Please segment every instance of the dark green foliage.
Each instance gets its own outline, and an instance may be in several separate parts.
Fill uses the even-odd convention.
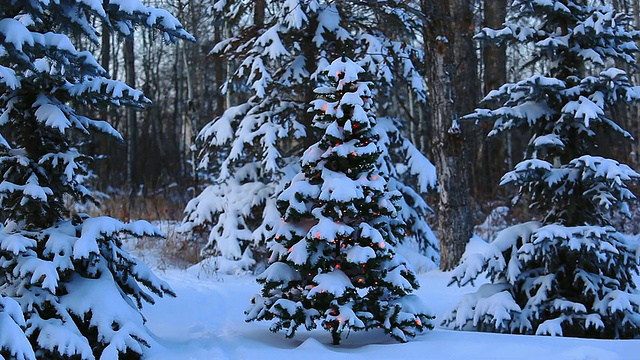
[[[339,342],[345,330],[365,330],[381,328],[399,341],[431,327],[430,318],[418,297],[409,294],[418,286],[415,275],[394,248],[405,234],[404,223],[397,217],[399,192],[388,190],[384,173],[377,168],[378,149],[370,87],[372,83],[362,78],[367,72],[349,59],[338,59],[326,69],[334,86],[317,88],[320,99],[313,101],[311,110],[315,115],[315,125],[326,132],[321,140],[307,149],[301,161],[302,170],[278,196],[277,206],[284,219],[271,243],[271,266],[257,279],[265,286],[247,313],[247,320],[273,320],[272,331],[287,329],[287,337],[292,337],[300,325],[309,330],[316,327],[318,320],[324,329],[331,333],[334,344]]]

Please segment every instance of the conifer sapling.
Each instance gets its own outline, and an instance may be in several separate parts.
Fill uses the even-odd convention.
[[[301,161],[302,170],[278,196],[277,205],[282,217],[271,243],[271,264],[257,280],[264,285],[261,293],[252,300],[252,305],[247,311],[247,320],[273,320],[272,331],[285,330],[287,337],[293,337],[300,325],[309,330],[317,327],[317,322],[332,335],[333,343],[338,345],[344,331],[359,331],[380,327],[398,341],[403,341],[421,331],[432,327],[430,316],[419,298],[411,293],[418,287],[416,276],[402,256],[396,253],[394,247],[405,234],[404,224],[397,216],[396,200],[401,194],[387,189],[387,181],[376,165],[380,153],[371,96],[371,82],[366,80],[367,73],[349,58],[336,59],[325,71],[333,85],[316,88],[319,98],[311,103],[315,126],[325,131],[322,139],[306,150]]]

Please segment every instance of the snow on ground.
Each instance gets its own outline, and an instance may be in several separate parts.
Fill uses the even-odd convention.
[[[396,342],[382,332],[364,332],[352,333],[337,346],[331,345],[331,335],[322,329],[308,332],[301,329],[295,339],[286,339],[283,333],[270,333],[267,322],[245,323],[243,312],[249,304],[249,299],[261,289],[254,276],[221,275],[209,272],[197,265],[186,270],[163,266],[155,273],[171,284],[178,297],[159,299],[155,305],[146,305],[143,311],[149,328],[155,335],[160,345],[152,349],[147,360],[270,359],[365,359],[369,360],[382,359],[480,360],[484,359],[535,360],[629,360],[640,359],[640,340],[601,340],[466,332],[449,330],[438,327],[403,344]],[[421,287],[417,294],[422,297],[440,321],[464,293],[471,292],[472,288],[447,287],[450,275],[437,270],[419,275]],[[136,254],[152,264],[149,252]]]

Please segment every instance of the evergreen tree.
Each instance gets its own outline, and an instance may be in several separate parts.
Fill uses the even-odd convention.
[[[142,93],[117,80],[111,80],[90,52],[77,50],[71,39],[86,39],[98,45],[99,35],[94,23],[102,23],[119,35],[131,37],[135,26],[156,28],[168,42],[178,38],[192,39],[176,19],[164,10],[147,7],[135,0],[81,1],[2,0],[0,4],[0,165],[0,218],[5,224],[0,231],[0,354],[5,357],[23,359],[96,359],[138,358],[153,341],[145,326],[140,310],[143,301],[153,303],[154,296],[173,295],[168,285],[155,276],[145,265],[128,254],[118,234],[125,233],[138,237],[160,235],[159,230],[143,220],[126,224],[109,217],[71,216],[64,202],[68,197],[78,201],[94,201],[92,194],[83,184],[91,159],[80,150],[82,138],[96,131],[122,140],[121,135],[106,122],[92,119],[77,112],[74,107],[98,108],[109,105],[141,106],[149,102]]]
[[[313,90],[318,84],[318,74],[329,64],[329,60],[342,54],[350,55],[364,68],[380,77],[381,81],[377,89],[380,98],[389,98],[400,89],[413,92],[415,99],[424,102],[427,96],[418,70],[422,54],[408,43],[418,26],[404,1],[367,2],[357,1],[292,0],[246,1],[229,0],[218,2],[216,9],[228,22],[234,35],[217,44],[211,53],[237,65],[224,87],[231,105],[222,115],[205,126],[198,136],[202,147],[200,168],[215,173],[211,184],[186,206],[183,231],[209,231],[208,242],[203,252],[207,256],[219,255],[226,259],[262,260],[266,255],[265,239],[273,236],[273,224],[279,220],[274,197],[298,170],[297,163],[303,150],[318,139],[305,106],[314,98]],[[407,243],[418,244],[427,256],[437,263],[437,241],[424,220],[431,210],[420,196],[436,183],[434,166],[400,133],[398,120],[380,118],[378,131],[384,139],[380,146],[386,145],[380,166],[391,175],[389,186],[402,192],[403,211],[401,215],[408,225]],[[404,172],[398,171],[397,163],[405,163]],[[254,261],[241,261],[243,267]],[[253,13],[253,23],[246,16]]]
[[[400,342],[431,326],[430,318],[418,297],[409,293],[418,287],[416,278],[404,259],[393,248],[405,234],[404,222],[398,218],[396,202],[402,195],[397,191],[389,191],[384,174],[378,169],[377,159],[380,155],[370,88],[371,82],[365,80],[365,70],[351,60],[343,58],[335,61],[326,69],[335,86],[317,88],[320,99],[314,100],[310,111],[314,113],[315,125],[325,131],[322,139],[305,151],[301,161],[302,170],[278,196],[277,205],[283,220],[276,229],[271,248],[271,265],[257,280],[265,285],[260,295],[252,300],[253,304],[247,312],[247,320],[274,320],[271,330],[287,329],[287,337],[292,337],[302,324],[310,331],[320,321],[322,327],[331,333],[334,344],[339,344],[343,330],[365,330],[380,327]]]
[[[638,260],[631,246],[610,222],[611,216],[621,213],[629,216],[628,201],[635,197],[624,183],[640,178],[639,174],[626,165],[598,155],[597,141],[608,134],[617,133],[630,137],[613,119],[611,110],[614,105],[622,106],[640,98],[637,87],[632,86],[626,73],[611,66],[613,60],[633,64],[640,32],[632,29],[628,17],[605,6],[595,6],[586,1],[566,0],[518,0],[513,3],[515,18],[501,30],[483,29],[480,38],[535,46],[534,61],[544,63],[548,71],[514,83],[509,83],[489,93],[484,102],[498,104],[495,108],[479,109],[468,117],[482,121],[496,121],[491,136],[516,127],[530,128],[531,136],[524,160],[502,177],[501,184],[518,186],[521,194],[540,215],[540,221],[533,221],[507,228],[477,253],[468,255],[466,259],[453,273],[453,280],[462,286],[486,271],[492,283],[481,286],[477,293],[466,296],[445,322],[458,328],[517,333],[616,338],[632,338],[640,335],[640,297],[632,276],[637,273]]]

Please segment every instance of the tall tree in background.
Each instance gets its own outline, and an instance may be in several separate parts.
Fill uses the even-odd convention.
[[[506,171],[505,164],[510,162],[511,146],[510,138],[503,142],[496,139],[487,137],[492,125],[487,123],[480,124],[480,135],[477,162],[474,173],[475,182],[475,201],[482,203],[488,199],[495,198],[497,185],[491,180],[500,176]],[[482,47],[482,66],[483,72],[482,77],[484,94],[498,88],[507,81],[507,46]],[[485,0],[483,3],[484,7],[483,26],[491,28],[500,28],[504,23],[506,19],[508,0]]]
[[[138,126],[137,119],[136,109],[129,107],[126,111],[126,122],[127,134],[132,141],[127,142],[126,159],[127,186],[129,193],[129,212],[131,212],[138,186],[138,180],[136,175],[137,145]],[[135,67],[134,40],[132,36],[124,39],[124,56],[126,83],[133,88],[136,86],[136,72]]]
[[[134,161],[127,161],[127,151],[131,148],[107,137],[98,137],[99,146],[95,147],[96,154],[106,155],[112,161],[100,161],[97,176],[99,190],[120,196],[125,195],[120,201],[126,210],[130,184],[128,173],[135,173],[133,197],[152,195],[157,191],[172,189],[169,205],[186,201],[198,174],[194,172],[193,146],[198,130],[215,114],[224,111],[224,97],[218,89],[223,81],[226,62],[213,60],[206,55],[213,46],[216,34],[220,35],[224,24],[224,19],[213,17],[212,0],[171,1],[167,0],[155,0],[152,4],[169,9],[179,17],[184,25],[198,39],[198,43],[186,42],[174,46],[158,40],[157,34],[150,32],[140,32],[135,35],[132,58],[124,41],[109,41],[112,34],[103,31],[100,53],[102,66],[115,76],[126,79],[127,69],[133,67],[135,76],[125,81],[130,85],[135,83],[135,87],[141,89],[154,102],[142,110],[133,110],[136,116],[136,153]],[[101,109],[100,118],[110,117],[113,126],[129,139],[129,125],[134,125],[127,109],[112,107]],[[148,204],[143,199],[135,202],[132,211],[143,211]],[[164,218],[168,215],[173,218],[181,215],[179,211],[174,214],[157,213]],[[95,49],[93,44],[84,41],[84,48]],[[125,62],[125,56],[133,59]],[[133,170],[127,165],[132,164]]]
[[[413,92],[415,98],[424,102],[427,96],[417,67],[423,55],[407,42],[418,27],[405,1],[366,2],[357,1],[229,1],[216,3],[218,14],[226,18],[235,35],[218,43],[211,53],[237,65],[223,89],[232,95],[235,105],[204,127],[199,136],[203,146],[201,168],[213,173],[212,183],[187,205],[183,230],[205,230],[211,232],[204,253],[208,256],[219,256],[224,259],[243,260],[238,266],[247,268],[265,257],[265,240],[273,235],[273,223],[280,221],[273,197],[297,171],[299,155],[318,137],[310,126],[312,116],[306,112],[306,106],[314,97],[313,90],[318,83],[317,75],[329,64],[328,59],[343,55],[351,56],[364,68],[381,79],[375,95],[386,99],[395,86]],[[433,235],[425,221],[429,209],[420,194],[435,185],[434,166],[398,131],[398,120],[381,118],[378,123],[381,142],[385,147],[380,166],[388,169],[391,177],[389,186],[402,192],[403,211],[400,215],[408,226],[407,242],[417,243],[434,262],[438,260]],[[400,161],[407,164],[404,168],[395,166]],[[254,21],[248,21],[246,14],[252,14]],[[388,102],[379,104],[382,110],[388,106]]]
[[[478,85],[476,65],[476,53],[473,43],[473,19],[472,2],[464,0],[437,0],[435,1],[421,1],[422,8],[428,19],[424,28],[424,40],[427,74],[433,154],[438,172],[438,181],[440,194],[439,219],[441,259],[440,268],[444,270],[450,270],[458,264],[467,242],[472,237],[473,225],[471,206],[470,161],[476,154],[472,152],[473,124],[461,124],[460,118],[474,109],[478,95]]]
[[[624,141],[623,137],[616,135],[601,140],[601,146],[609,148],[609,152],[605,153],[606,156],[620,159],[622,161],[634,165],[638,159],[634,153],[637,146],[637,142]],[[623,128],[628,130],[632,134],[640,134],[636,133],[639,113],[637,104],[621,104],[613,107],[610,111],[612,115]],[[616,12],[629,14],[631,17],[633,13],[633,4],[636,1],[620,0],[610,0],[602,2],[611,6]],[[637,64],[629,64],[622,60],[615,60],[615,67],[624,70],[635,80],[632,82],[637,83],[634,75],[637,69]]]
[[[498,88],[507,82],[506,63],[507,59],[506,46],[492,46],[482,48],[483,62],[483,73],[484,89],[485,93]],[[484,9],[483,24],[489,28],[501,28],[506,20],[507,10],[507,4],[508,0],[484,0]]]
[[[100,58],[100,66],[109,73],[111,61],[111,42],[112,44],[111,32],[109,29],[109,24],[105,22],[101,26]],[[109,167],[108,162],[104,161],[102,162],[98,161],[96,167],[96,174],[99,180],[98,189],[105,189],[107,186],[109,178],[107,175],[109,172]],[[108,144],[107,137],[103,137],[98,140],[97,150],[99,154],[106,154],[109,148]],[[109,122],[109,106],[105,106],[100,109],[99,118],[105,121]],[[107,0],[103,0],[108,4]]]
[[[194,40],[168,11],[145,6],[137,1],[24,1],[2,0],[0,4],[0,181],[0,219],[4,224],[0,231],[0,353],[3,357],[25,359],[96,359],[139,358],[153,342],[139,310],[144,302],[154,303],[154,296],[173,295],[169,287],[123,248],[121,232],[138,237],[159,235],[159,230],[144,221],[124,223],[109,217],[70,216],[70,211],[65,206],[65,196],[80,201],[94,201],[92,194],[83,184],[91,158],[80,151],[81,140],[95,131],[122,140],[121,135],[107,123],[84,116],[74,109],[85,106],[99,110],[108,105],[142,106],[149,102],[142,93],[117,80],[111,80],[90,52],[77,50],[71,39],[90,41],[99,46],[100,36],[93,24],[103,24],[104,28],[126,37],[132,36],[135,26],[154,28],[169,42],[179,38]]]
[[[539,215],[540,221],[532,221],[505,229],[476,253],[471,253],[453,273],[453,281],[462,286],[486,272],[491,282],[481,286],[478,292],[465,296],[446,322],[458,328],[514,333],[619,338],[633,338],[640,335],[640,296],[633,278],[638,274],[638,259],[632,245],[612,224],[612,215],[630,215],[628,201],[635,197],[624,183],[640,179],[640,175],[628,166],[601,155],[598,143],[611,134],[632,137],[618,123],[613,108],[640,101],[640,90],[632,85],[625,71],[611,66],[615,61],[633,65],[640,32],[633,28],[630,17],[607,6],[586,5],[587,1],[561,0],[518,0],[513,3],[515,17],[500,30],[484,29],[479,37],[487,40],[513,43],[536,48],[532,61],[543,62],[549,71],[512,83],[508,83],[489,93],[484,100],[490,108],[479,109],[468,118],[495,123],[491,136],[518,128],[529,129],[531,136],[524,160],[502,177],[501,184],[519,186],[519,194]]]
[[[293,337],[298,327],[305,326],[308,330],[315,329],[319,320],[323,328],[331,333],[334,344],[338,345],[344,332],[381,328],[400,342],[427,328],[432,328],[431,317],[418,297],[410,294],[418,286],[415,274],[394,248],[405,234],[405,224],[398,217],[399,208],[394,204],[402,195],[397,191],[389,191],[387,184],[388,174],[377,167],[377,159],[383,152],[378,146],[371,86],[376,85],[364,69],[349,59],[340,58],[326,68],[332,85],[316,89],[321,99],[313,100],[311,110],[315,115],[314,124],[325,132],[321,140],[306,150],[301,161],[302,169],[278,196],[277,206],[284,221],[277,225],[271,248],[271,265],[257,280],[265,285],[247,312],[247,320],[275,320],[271,328],[274,332],[286,328],[287,337]]]

